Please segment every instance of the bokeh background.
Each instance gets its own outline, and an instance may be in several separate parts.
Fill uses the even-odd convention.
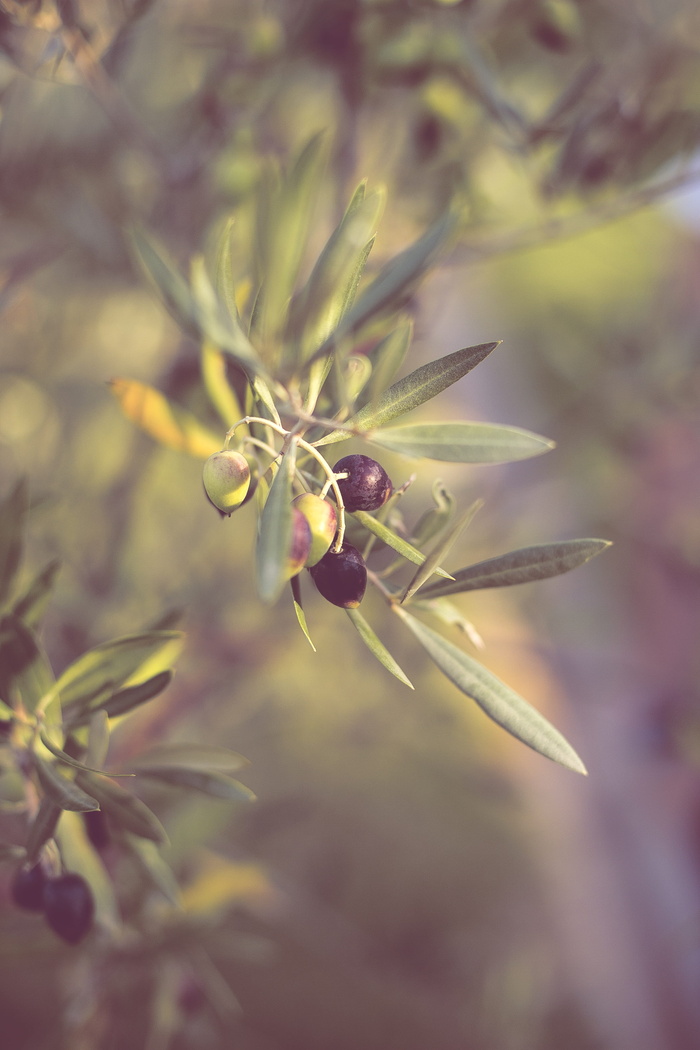
[[[143,788],[171,835],[168,857],[184,891],[181,913],[155,900],[139,937],[112,945],[95,936],[73,950],[8,903],[9,866],[0,870],[0,997],[3,1029],[13,1050],[229,1050],[690,1050],[700,1044],[700,601],[700,198],[692,192],[700,130],[700,14],[692,0],[73,0],[0,2],[0,147],[1,243],[0,470],[4,492],[25,473],[33,491],[26,572],[57,556],[63,565],[43,636],[57,672],[88,647],[182,611],[187,643],[171,688],[115,731],[112,758],[120,762],[151,741],[221,742],[251,759],[244,777],[259,799],[249,808]],[[436,474],[483,508],[452,555],[455,567],[522,545],[578,536],[602,536],[616,544],[597,560],[560,579],[458,600],[486,642],[480,658],[564,730],[590,769],[584,780],[506,738],[452,688],[390,623],[381,631],[418,688],[411,694],[372,662],[342,615],[309,593],[307,614],[318,653],[310,652],[286,600],[270,611],[256,598],[252,578],[253,509],[222,523],[202,499],[199,461],[159,447],[122,417],[106,383],[116,375],[144,380],[212,423],[200,382],[198,350],[166,314],[133,262],[128,231],[139,223],[158,236],[185,272],[192,254],[209,250],[225,218],[235,212],[240,280],[248,273],[252,200],[269,157],[285,162],[319,129],[327,129],[332,152],[311,241],[317,251],[360,178],[388,188],[388,201],[370,271],[411,242],[452,201],[463,218],[460,236],[408,303],[417,331],[407,368],[476,342],[504,339],[497,352],[440,400],[440,414],[520,425],[556,439],[555,452],[502,468],[423,465],[408,499],[422,509]],[[106,855],[128,921],[141,886],[123,858]],[[386,456],[395,483],[412,467]]]

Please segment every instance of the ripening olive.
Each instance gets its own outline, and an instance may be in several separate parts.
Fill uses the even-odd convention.
[[[335,536],[337,524],[337,517],[335,509],[328,501],[312,493],[303,493],[295,498],[292,502],[292,506],[298,509],[306,519],[309,524],[311,532],[311,546],[305,564],[309,567],[316,565],[328,550]]]
[[[11,898],[16,905],[24,910],[40,912],[44,910],[43,895],[46,882],[46,877],[41,864],[38,863],[29,868],[22,867],[17,870],[11,884]]]
[[[353,545],[344,542],[340,551],[336,553],[331,548],[322,559],[309,570],[316,587],[323,597],[337,606],[345,608],[356,608],[362,600],[365,592],[367,580],[367,570],[363,557]]]
[[[392,483],[382,466],[372,458],[361,454],[347,455],[336,463],[332,470],[337,474],[346,473],[347,477],[338,481],[339,486],[346,509],[351,512],[359,510],[370,511],[379,508],[388,500],[392,493]]]
[[[298,574],[306,563],[312,543],[312,535],[309,523],[304,514],[292,504],[292,537],[289,551],[286,575],[288,579]]]
[[[221,512],[228,515],[245,501],[250,485],[250,467],[246,458],[239,452],[232,450],[222,450],[209,457],[203,465],[203,482],[206,494],[211,503]]]
[[[48,880],[44,888],[43,899],[44,910],[48,924],[59,937],[71,944],[76,944],[84,938],[91,929],[94,915],[94,901],[89,885],[83,877],[76,873],[68,873]]]

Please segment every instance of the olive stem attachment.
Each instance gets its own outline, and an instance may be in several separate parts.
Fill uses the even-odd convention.
[[[324,491],[330,486],[333,490],[338,508],[338,527],[335,540],[332,549],[335,553],[339,553],[343,544],[345,529],[345,508],[343,498],[336,477],[328,463],[321,453],[309,443],[292,431],[287,430],[279,424],[265,418],[252,416],[245,416],[230,428],[226,435],[225,444],[226,448],[234,435],[236,429],[240,426],[255,423],[265,426],[282,436],[285,440],[292,439],[318,462],[326,475],[328,481]]]

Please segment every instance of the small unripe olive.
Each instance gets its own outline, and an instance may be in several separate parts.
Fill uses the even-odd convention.
[[[42,865],[38,863],[29,868],[23,867],[18,869],[11,883],[11,897],[15,905],[25,910],[40,912],[44,910],[43,896],[46,880]]]
[[[379,508],[388,500],[392,493],[392,483],[383,467],[376,460],[361,454],[347,455],[336,463],[332,470],[337,474],[347,473],[347,477],[337,481],[346,509],[351,512],[359,510],[370,511]]]
[[[311,546],[305,563],[307,567],[315,566],[328,550],[335,536],[337,525],[337,517],[335,509],[328,501],[312,493],[303,493],[292,500],[292,505],[301,512],[309,524],[311,532]]]
[[[49,925],[57,935],[70,944],[76,944],[84,938],[92,927],[94,914],[94,900],[89,885],[83,877],[76,873],[67,873],[55,878],[49,879],[44,887],[43,902],[46,919]]]
[[[344,542],[340,551],[336,553],[331,548],[317,564],[308,570],[318,590],[325,599],[341,608],[356,608],[363,599],[367,581],[367,570],[363,557],[353,545]]]
[[[206,494],[211,503],[221,512],[228,515],[242,504],[248,494],[250,483],[250,467],[246,458],[239,452],[232,450],[222,450],[209,457],[203,465],[203,482]]]
[[[307,519],[300,510],[292,505],[292,537],[289,552],[286,576],[290,578],[298,574],[304,566],[308,557],[312,542],[311,528]]]

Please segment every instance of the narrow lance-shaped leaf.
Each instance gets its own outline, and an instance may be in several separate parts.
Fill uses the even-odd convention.
[[[169,684],[173,676],[172,671],[168,670],[160,673],[137,685],[124,688],[112,693],[98,704],[78,709],[67,721],[71,728],[81,726],[89,723],[94,712],[102,710],[110,717],[116,717],[125,714],[161,693]]]
[[[194,769],[184,766],[157,766],[139,769],[141,775],[157,780],[172,786],[195,790],[212,797],[233,801],[251,802],[255,799],[254,793],[242,783],[223,773],[211,770]]]
[[[554,446],[553,442],[539,435],[515,427],[482,423],[451,422],[418,424],[374,430],[366,436],[374,444],[411,458],[424,458],[449,462],[476,463],[501,463],[515,461],[538,455],[551,450]]]
[[[149,664],[155,655],[171,656],[170,649],[181,644],[183,633],[175,631],[152,631],[136,635],[127,636],[98,646],[79,657],[65,670],[56,682],[54,689],[62,698],[65,708],[73,715],[72,706],[101,706],[105,689],[114,691]]]
[[[419,610],[431,614],[449,627],[454,627],[466,634],[470,641],[477,649],[481,650],[485,649],[485,643],[473,623],[464,616],[461,610],[445,597],[437,597],[426,599],[421,597],[411,602],[412,610]]]
[[[293,480],[296,460],[296,443],[292,441],[282,459],[271,485],[262,513],[256,551],[257,579],[259,595],[265,602],[272,603],[277,599],[289,576],[288,567],[292,535],[293,518],[291,505]]]
[[[191,261],[191,282],[200,330],[200,338],[208,339],[233,358],[240,368],[253,375],[264,371],[256,351],[236,318],[227,311],[217,294],[211,282],[202,255],[197,255]]]
[[[101,807],[120,828],[135,835],[160,844],[165,844],[168,840],[167,834],[160,821],[140,799],[124,788],[105,777],[88,772],[80,772],[77,776],[78,782],[98,800]]]
[[[57,806],[46,794],[41,800],[39,807],[30,828],[26,846],[26,859],[29,864],[35,863],[45,843],[53,837],[60,817],[63,811],[61,807]]]
[[[17,484],[12,492],[0,506],[0,606],[4,603],[10,592],[21,558],[24,525],[28,507],[28,486],[24,479]]]
[[[413,319],[406,319],[395,326],[389,334],[382,339],[370,354],[373,365],[373,372],[369,391],[370,395],[369,401],[375,403],[382,393],[389,385],[405,360],[413,335]]]
[[[537,710],[478,662],[401,608],[394,608],[441,671],[458,689],[477,703],[486,714],[509,733],[539,753],[576,772],[585,774],[586,770],[581,760],[569,743]]]
[[[217,411],[224,425],[227,429],[244,415],[236,395],[228,379],[224,354],[208,340],[204,340],[201,349],[201,373],[203,383],[212,404]]]
[[[237,771],[249,765],[249,761],[242,755],[222,746],[193,743],[174,743],[160,745],[133,758],[130,765],[140,773],[146,768],[181,767],[204,771],[215,770],[230,772]]]
[[[42,743],[52,755],[53,755],[62,763],[82,772],[96,773],[100,775],[130,777],[135,775],[131,773],[117,774],[85,764],[74,758],[58,747],[53,743],[47,732],[41,731],[39,735]]]
[[[14,615],[21,619],[29,628],[36,628],[40,623],[50,598],[61,563],[57,559],[48,563],[37,575],[24,593],[15,603],[13,609]]]
[[[317,648],[314,645],[309,632],[305,614],[303,608],[300,583],[298,574],[293,576],[290,582],[292,590],[294,610],[300,627],[309,644],[315,653]]]
[[[398,535],[386,525],[365,511],[356,511],[351,515],[370,532],[387,545],[396,551],[413,564],[422,565],[425,560],[425,555],[411,544]],[[447,579],[452,579],[451,575],[437,566],[435,573]]]
[[[123,413],[128,419],[164,447],[188,454],[197,458],[205,459],[221,449],[222,440],[220,436],[202,424],[193,414],[169,401],[160,391],[142,382],[126,378],[114,378],[109,383],[110,389],[116,398]]]
[[[569,571],[585,563],[611,545],[608,541],[597,539],[576,539],[567,541],[535,545],[513,551],[458,570],[454,575],[454,581],[440,581],[425,587],[422,593],[424,598],[435,597],[482,589],[515,585],[553,577]]]
[[[53,687],[54,679],[50,664],[34,632],[17,615],[9,615],[0,619],[0,697],[11,706],[15,700],[19,700],[27,713],[33,714],[43,699],[49,696]],[[54,705],[51,715],[60,722],[60,706]]]
[[[483,504],[483,500],[477,500],[462,514],[451,528],[436,545],[423,564],[418,569],[409,583],[401,600],[402,603],[408,601],[430,577],[437,567],[439,562],[445,558],[461,533],[468,525]]]
[[[78,812],[89,812],[100,808],[99,803],[92,797],[85,792],[72,780],[60,773],[51,763],[45,762],[35,755],[34,762],[40,784],[47,797],[60,809]]]
[[[417,280],[429,266],[438,250],[453,230],[455,221],[453,214],[447,213],[429,228],[424,235],[385,265],[373,282],[365,289],[328,339],[317,351],[318,356],[325,353],[331,341],[336,342],[349,332],[358,328],[378,313],[392,306],[411,289]]]
[[[347,614],[367,648],[390,673],[409,688],[414,689],[413,685],[396,661],[377,636],[367,621],[357,609],[346,609]]]
[[[499,345],[499,340],[459,350],[420,367],[395,383],[379,397],[365,406],[343,425],[357,432],[363,432],[382,426],[427,402],[467,374],[482,361]],[[348,439],[352,434],[344,430],[332,432],[314,443],[319,446]]]

